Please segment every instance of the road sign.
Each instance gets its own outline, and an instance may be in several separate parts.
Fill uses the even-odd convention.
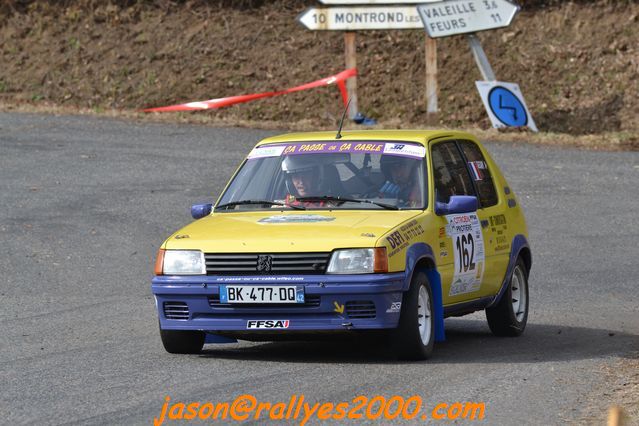
[[[476,85],[494,128],[513,127],[522,127],[526,126],[536,132],[538,131],[535,123],[527,107],[522,93],[518,85],[514,83],[509,83],[493,81],[477,81]]]
[[[359,7],[332,7],[328,8],[316,7],[308,8],[297,17],[297,21],[309,30],[336,30],[341,31],[407,29],[423,29],[423,24],[418,14],[415,6],[381,6],[377,7],[361,6]]]
[[[442,37],[505,27],[509,26],[519,9],[517,5],[505,0],[450,0],[427,4],[421,4],[416,7],[423,22],[424,27],[431,38]]]

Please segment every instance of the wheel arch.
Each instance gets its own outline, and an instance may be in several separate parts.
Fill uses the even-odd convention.
[[[406,258],[405,279],[403,291],[406,292],[409,288],[415,273],[421,271],[425,273],[428,279],[430,285],[433,298],[435,329],[435,342],[445,341],[444,322],[443,293],[442,288],[441,277],[437,269],[434,254],[432,249],[428,244],[422,243],[417,243],[410,246],[406,252]]]
[[[495,297],[485,308],[489,308],[498,304],[505,292],[517,261],[517,259],[521,257],[526,266],[527,272],[526,270],[527,278],[532,265],[532,254],[527,240],[524,235],[518,234],[513,239],[511,246],[511,251],[508,266],[504,278],[499,291]]]
[[[530,271],[532,267],[532,256],[531,251],[527,244],[523,246],[519,252],[518,257],[521,257],[526,267],[526,273],[528,277]]]

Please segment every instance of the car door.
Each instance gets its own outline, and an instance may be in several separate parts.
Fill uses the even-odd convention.
[[[484,249],[487,262],[486,279],[487,289],[491,289],[492,295],[499,290],[508,264],[510,243],[513,237],[512,232],[508,225],[506,211],[508,209],[507,202],[497,189],[495,178],[498,174],[491,171],[495,166],[488,156],[477,143],[469,140],[459,140],[458,143],[468,168],[479,199],[479,207],[478,214],[481,220],[484,237]]]
[[[444,299],[444,305],[453,304],[477,299],[494,294],[499,284],[500,279],[494,268],[494,261],[486,250],[489,237],[486,230],[489,224],[489,214],[495,212],[482,209],[478,185],[475,181],[475,170],[470,167],[480,166],[479,159],[472,157],[477,163],[470,164],[463,153],[461,142],[454,140],[445,140],[431,144],[431,164],[435,202],[448,203],[452,195],[466,195],[478,197],[479,208],[476,212],[469,214],[434,216],[439,226],[439,246],[436,254],[438,261],[438,268],[441,274]]]

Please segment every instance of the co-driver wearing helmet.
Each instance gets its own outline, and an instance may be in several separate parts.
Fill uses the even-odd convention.
[[[380,161],[380,166],[384,175],[387,179],[379,190],[379,196],[382,198],[394,198],[398,200],[399,204],[414,207],[421,205],[421,190],[418,183],[417,172],[418,161],[410,158],[406,158],[398,156],[384,155]]]

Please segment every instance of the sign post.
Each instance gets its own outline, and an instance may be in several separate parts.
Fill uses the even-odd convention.
[[[345,61],[346,69],[351,69],[356,68],[357,64],[356,57],[356,32],[348,31],[344,33],[345,49]],[[357,77],[353,77],[346,80],[346,87],[350,103],[348,113],[348,119],[354,120],[358,113],[357,84]]]
[[[317,31],[345,31],[344,37],[345,45],[345,60],[347,69],[356,67],[356,54],[355,31],[360,30],[422,29],[423,25],[415,6],[396,6],[397,0],[320,0],[326,4],[338,4],[342,6],[330,7],[309,7],[297,17],[297,21],[307,29]],[[356,76],[347,80],[346,84],[348,96],[351,101],[348,113],[349,119],[353,120],[358,114],[357,83]],[[420,3],[425,0],[413,0],[411,1],[402,1],[402,3]],[[391,5],[385,6],[374,6],[378,3],[381,4],[386,3]],[[435,94],[434,103],[435,112],[437,107]],[[360,6],[350,7],[352,3]]]
[[[513,4],[506,0],[448,0],[418,5],[417,9],[426,31],[429,37],[434,38],[444,37],[461,34],[465,34],[474,57],[483,79],[489,81],[494,81],[496,78],[488,59],[475,32],[505,27],[509,26],[519,10],[519,6]]]
[[[438,118],[437,75],[437,43],[435,39],[426,36],[425,47],[425,62],[426,84],[427,123],[430,125],[436,125]]]
[[[428,35],[425,44],[425,63],[427,118],[428,124],[436,124],[438,111],[437,92],[437,49],[436,38],[461,34],[465,34],[474,57],[482,76],[486,82],[494,82],[496,78],[479,40],[474,33],[509,26],[520,8],[507,0],[318,0],[325,5],[338,5],[334,7],[309,7],[297,17],[297,21],[307,29],[317,31],[344,31],[346,68],[356,68],[356,55],[355,30],[425,29]],[[348,113],[350,120],[358,116],[357,81],[354,77],[346,81],[348,96],[351,101]],[[513,95],[523,106],[528,121],[529,114],[522,98]],[[521,108],[516,106],[514,115],[521,117]],[[503,94],[498,98],[503,100],[507,95]],[[491,119],[498,113],[492,112]],[[502,120],[501,125],[508,125]],[[520,91],[517,85],[516,92]]]
[[[537,132],[537,128],[524,101],[523,95],[518,85],[514,83],[497,82],[496,77],[478,38],[475,32],[505,27],[509,26],[519,10],[518,6],[506,0],[447,0],[426,4],[418,4],[417,9],[428,36],[432,39],[454,35],[465,34],[477,65],[484,81],[476,82],[477,88],[493,125],[497,128],[508,127],[521,127],[526,126]],[[427,87],[427,96],[431,95]],[[428,114],[430,114],[430,97]]]
[[[484,51],[478,38],[475,34],[467,34],[466,36],[475,60],[483,79],[486,81],[495,81],[496,79],[495,75]]]

